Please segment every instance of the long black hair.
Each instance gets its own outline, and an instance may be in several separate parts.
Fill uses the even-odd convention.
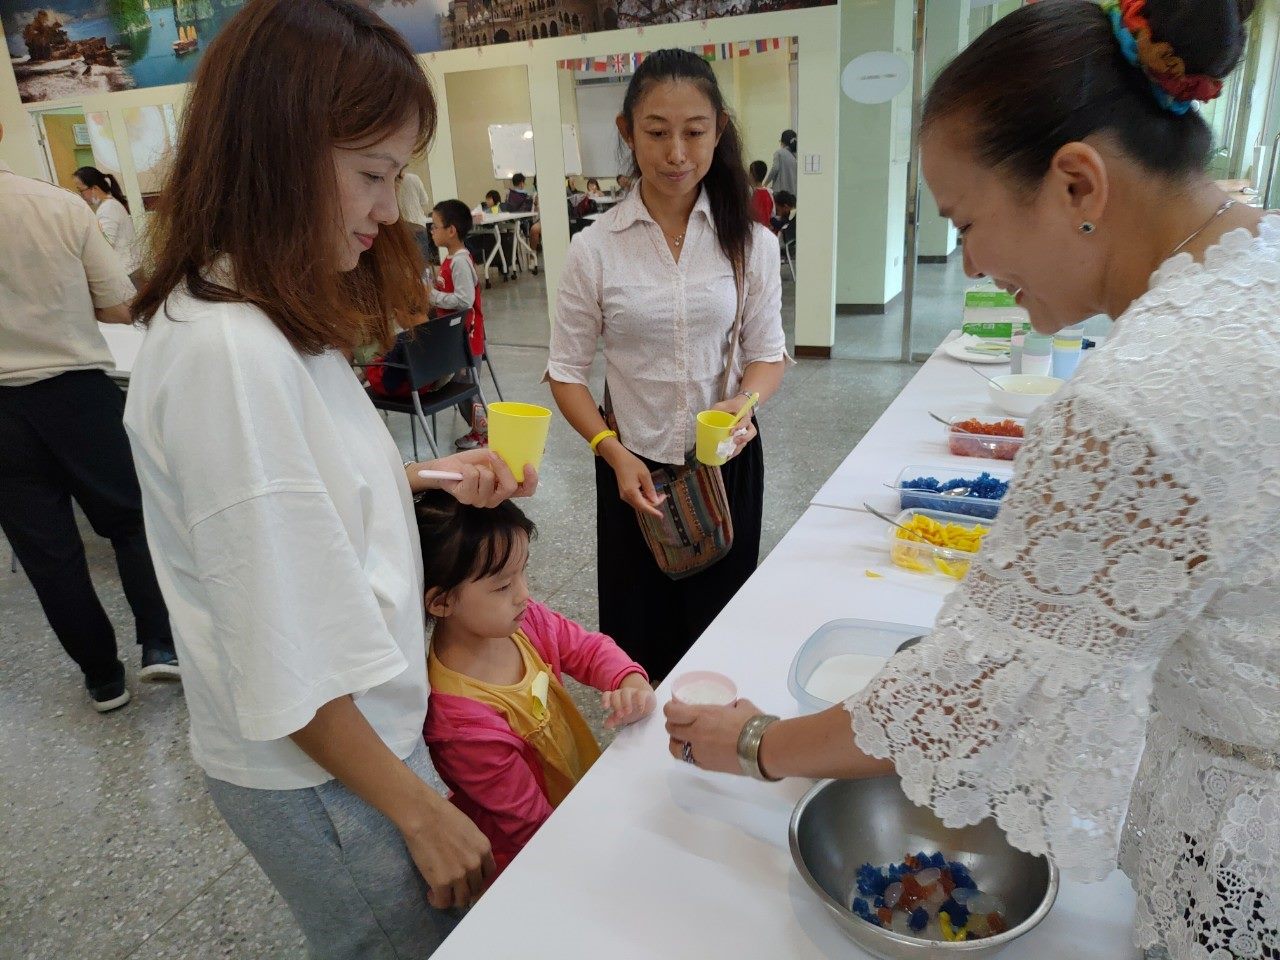
[[[794,130],[788,129],[783,131],[780,137],[780,143],[793,154],[793,156],[797,154],[798,142],[797,134]]]
[[[621,111],[627,126],[633,132],[635,111],[640,100],[655,85],[662,82],[687,82],[696,86],[710,101],[717,115],[725,124],[713,156],[711,165],[701,184],[707,192],[719,243],[739,279],[744,275],[753,226],[749,202],[750,188],[743,160],[741,138],[709,64],[700,57],[686,50],[664,49],[650,54],[636,70],[628,86]],[[632,177],[639,177],[641,172],[633,154],[631,158]]]
[[[1113,135],[1124,152],[1154,174],[1176,181],[1200,174],[1206,169],[1212,148],[1212,133],[1197,109],[1178,115],[1159,104],[1146,73],[1126,60],[1107,15],[1097,4],[1083,0],[1045,0],[1011,12],[983,33],[942,71],[931,89],[924,110],[925,129],[942,119],[961,116],[970,130],[972,148],[982,163],[1006,171],[1023,186],[1039,185],[1059,148],[1102,131]],[[1255,0],[1146,0],[1145,11],[1154,41],[1169,44],[1189,73],[1225,79],[1239,63],[1245,44],[1244,22],[1252,12]]]
[[[127,212],[129,209],[128,202],[117,180],[114,175],[104,173],[94,166],[85,166],[76,170],[73,175],[88,188],[95,187],[110,195],[124,206]]]

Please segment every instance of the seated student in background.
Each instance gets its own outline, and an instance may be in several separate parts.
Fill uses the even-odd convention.
[[[436,246],[445,248],[447,256],[436,274],[429,298],[435,317],[466,310],[465,322],[469,347],[475,358],[485,353],[485,339],[482,298],[475,264],[464,243],[472,224],[471,212],[462,201],[456,199],[443,201],[435,206],[431,215],[431,240]],[[375,360],[366,371],[370,387],[377,395],[395,398],[407,398],[411,389],[407,371],[398,366],[406,363],[404,346],[397,342],[386,355]],[[475,403],[469,407],[460,403],[459,409],[471,430],[455,442],[459,451],[487,447],[487,419],[481,404]],[[422,388],[419,393],[425,395],[454,380],[468,381],[470,370],[462,370],[448,380]]]
[[[749,165],[749,173],[752,190],[752,213],[755,220],[765,226],[771,227],[775,204],[771,191],[762,184],[768,172],[768,166],[762,161],[756,160]]]
[[[512,175],[512,186],[505,201],[501,206],[504,212],[515,213],[526,213],[534,211],[534,203],[532,195],[525,189],[526,179],[525,174],[517,172]]]
[[[620,175],[616,178],[617,188],[616,193],[618,197],[623,197],[630,191],[633,184],[631,177],[627,175]]]
[[[501,212],[501,197],[497,190],[490,190],[485,195],[485,199],[481,206],[484,213],[495,214]]]
[[[518,853],[600,755],[598,745],[562,683],[563,673],[600,690],[610,728],[635,722],[654,710],[655,697],[644,670],[606,636],[589,630],[530,599],[525,573],[534,525],[509,501],[491,510],[463,506],[451,497],[431,491],[416,499],[415,512],[423,549],[426,614],[434,620],[427,667],[431,690],[424,735],[434,766],[451,792],[451,799],[488,837],[499,872]]]
[[[588,178],[586,185],[586,195],[593,199],[606,196],[601,189],[598,179],[594,178]]]
[[[785,191],[780,191],[774,195],[775,213],[771,220],[771,227],[784,244],[796,238],[796,221],[793,215],[796,202],[795,194]]]

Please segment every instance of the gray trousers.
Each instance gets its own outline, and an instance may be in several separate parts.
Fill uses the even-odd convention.
[[[306,938],[313,960],[417,960],[429,957],[461,918],[461,911],[437,911],[427,904],[427,888],[394,824],[334,779],[313,789],[264,790],[241,787],[205,776],[212,801],[237,837],[243,842],[292,911]],[[425,781],[430,762],[425,744],[420,743],[406,764]]]

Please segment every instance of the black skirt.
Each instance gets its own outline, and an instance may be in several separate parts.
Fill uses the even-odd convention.
[[[600,631],[616,640],[620,647],[646,669],[655,685],[665,678],[758,566],[761,533],[764,465],[761,440],[758,435],[739,455],[721,468],[734,527],[734,543],[729,553],[713,567],[682,580],[673,580],[660,570],[641,533],[634,509],[619,497],[614,471],[601,457],[596,462],[598,586]],[[641,458],[653,470],[661,465]]]

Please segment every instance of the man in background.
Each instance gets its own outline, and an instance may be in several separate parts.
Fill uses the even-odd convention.
[[[139,487],[123,423],[123,394],[105,372],[115,365],[97,322],[131,324],[129,305],[135,291],[119,259],[102,234],[91,209],[74,194],[44,182],[20,177],[0,162],[0,405],[0,527],[24,570],[59,641],[81,669],[93,708],[102,713],[125,705],[130,698],[113,628],[93,588],[71,501],[78,503],[95,532],[111,541],[142,649],[141,680],[177,679],[180,675],[167,610],[159,589],[145,537]]]

